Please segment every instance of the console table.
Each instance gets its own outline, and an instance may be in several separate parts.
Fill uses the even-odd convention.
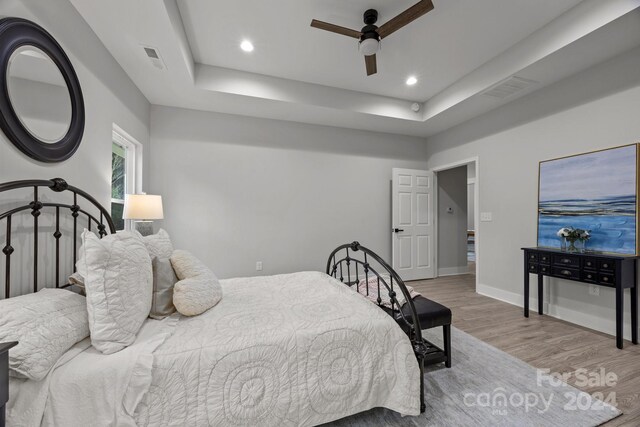
[[[524,316],[529,318],[529,274],[538,274],[538,314],[543,315],[543,277],[546,276],[571,280],[615,289],[616,329],[616,345],[618,349],[623,349],[623,331],[624,289],[630,288],[631,302],[631,316],[632,338],[633,345],[638,343],[638,297],[637,280],[638,276],[637,261],[640,256],[612,254],[596,252],[574,253],[550,248],[535,247],[531,248],[521,248],[524,252]]]

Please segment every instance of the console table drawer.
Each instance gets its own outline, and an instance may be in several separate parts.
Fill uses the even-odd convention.
[[[538,254],[536,253],[528,253],[527,257],[528,257],[529,262],[537,262],[538,260]]]
[[[555,265],[578,268],[580,265],[580,257],[573,255],[566,255],[554,255],[553,260]]]
[[[599,276],[598,274],[599,278],[598,280],[600,284],[607,286],[615,286],[615,276],[612,274],[600,273]]]
[[[540,274],[544,274],[547,275],[551,273],[551,267],[546,265],[539,265],[538,269]]]
[[[539,262],[545,264],[550,264],[551,262],[551,256],[552,255],[543,253],[539,255]]]
[[[583,271],[582,278],[585,282],[596,283],[598,282],[599,276],[596,272],[587,271]]]
[[[597,259],[593,258],[585,258],[583,262],[583,266],[585,269],[589,269],[594,270],[597,268]]]
[[[538,273],[538,265],[534,263],[530,263],[528,266],[528,271],[531,273]]]
[[[615,267],[615,262],[611,260],[607,259],[601,259],[603,260],[599,260],[598,265],[599,270],[604,271],[609,271],[613,272]]]
[[[580,272],[578,269],[561,267],[553,267],[552,272],[554,276],[568,279],[579,280],[580,278]]]

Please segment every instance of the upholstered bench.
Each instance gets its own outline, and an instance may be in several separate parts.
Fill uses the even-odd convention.
[[[444,353],[444,361],[447,368],[451,368],[451,329],[452,313],[450,309],[434,301],[428,299],[422,296],[416,296],[413,300],[420,324],[422,330],[438,327],[443,327],[443,337],[444,349],[441,350],[434,345],[428,342],[427,343],[433,351],[429,353],[434,357],[427,357],[424,363],[438,363],[442,361],[442,356],[438,357],[440,352]],[[396,312],[393,316],[407,334],[409,327],[402,321],[402,314]],[[402,312],[407,320],[411,322],[410,308],[406,303],[402,308]]]

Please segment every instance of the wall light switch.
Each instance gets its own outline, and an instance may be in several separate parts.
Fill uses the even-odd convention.
[[[492,221],[492,213],[490,212],[481,212],[480,215],[480,220],[484,222],[488,222]]]
[[[263,265],[261,261],[257,261],[259,262],[256,262],[256,271],[262,271],[263,267]]]

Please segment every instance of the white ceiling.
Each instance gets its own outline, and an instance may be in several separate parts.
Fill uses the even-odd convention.
[[[380,11],[379,25],[411,5],[417,0],[384,1],[380,0],[281,0],[277,2],[258,0],[227,1],[191,0],[111,0],[107,3],[88,0],[70,0],[151,103],[203,110],[420,136],[432,135],[597,63],[640,45],[640,0],[434,0],[435,9],[384,40],[378,58],[378,74],[368,78],[354,39],[311,28],[308,23],[314,18],[357,29],[362,26],[362,12],[372,6]],[[535,80],[536,84],[509,98],[500,101],[482,94],[485,90],[513,75]],[[163,71],[153,67],[142,50],[142,45],[156,47],[167,67]],[[255,50],[250,54],[239,50],[239,43],[245,38],[254,42]],[[403,83],[409,74],[419,77],[418,85],[409,88]],[[415,100],[422,105],[417,114],[409,108]]]
[[[379,10],[378,26],[414,4],[418,0],[323,0],[280,0],[276,2],[249,0],[224,2],[205,0],[177,0],[195,62],[199,63],[402,99],[425,101],[580,2],[580,0],[434,0],[435,9],[382,41],[382,50],[378,55],[378,74],[366,77],[363,55],[358,52],[356,39],[311,28],[310,23],[313,18],[358,30],[363,27],[363,12],[369,8]],[[245,37],[254,43],[255,51],[249,55],[237,48]],[[409,88],[404,82],[409,75],[418,76],[419,83]]]

